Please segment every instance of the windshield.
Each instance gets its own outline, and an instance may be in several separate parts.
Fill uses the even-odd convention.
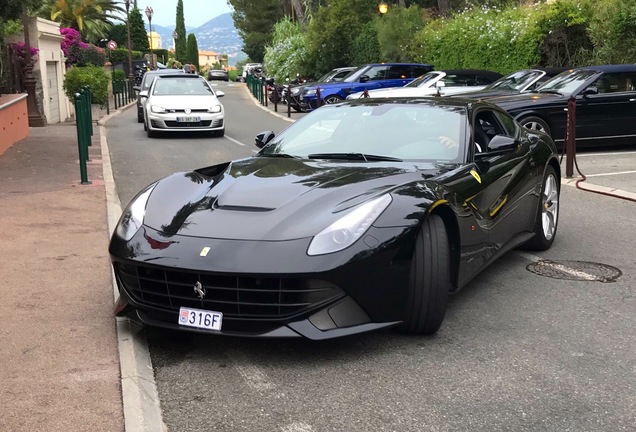
[[[438,162],[460,162],[463,154],[464,138],[467,123],[465,109],[461,107],[407,103],[369,103],[354,105],[325,106],[312,112],[289,127],[262,150],[260,155],[285,155],[304,158],[317,154],[357,154],[372,155],[403,160],[420,160]]]
[[[496,89],[500,90],[521,91],[526,87],[541,77],[544,73],[542,71],[535,70],[531,71],[518,71],[503,77],[494,82],[486,87],[484,88],[488,90]]]
[[[442,75],[438,72],[430,72],[422,75],[404,86],[405,87],[410,87],[414,88],[417,87],[426,88],[430,86],[434,80]]]
[[[205,80],[201,79],[183,78],[157,78],[152,94],[161,96],[172,95],[195,95],[208,96],[214,94]]]
[[[587,70],[584,69],[580,70],[569,70],[558,75],[546,82],[537,89],[537,92],[542,93],[548,93],[571,94],[575,93],[590,78],[599,72],[592,70]]]

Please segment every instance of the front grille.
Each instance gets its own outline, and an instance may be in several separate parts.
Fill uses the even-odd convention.
[[[166,127],[173,128],[177,128],[182,127],[186,128],[199,127],[210,127],[212,121],[208,120],[197,122],[187,122],[167,121],[168,120],[164,121]]]
[[[177,311],[182,306],[222,312],[225,317],[246,318],[283,318],[295,315],[319,306],[342,296],[342,290],[329,282],[312,279],[268,277],[237,276],[149,267],[132,264],[115,263],[115,271],[120,286],[138,303]],[[194,288],[198,281],[205,291],[204,299],[199,298]]]

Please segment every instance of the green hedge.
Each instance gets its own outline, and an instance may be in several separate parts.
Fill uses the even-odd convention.
[[[70,68],[66,73],[63,85],[64,91],[71,101],[74,101],[75,93],[79,93],[82,88],[87,85],[91,88],[93,104],[106,105],[108,96],[108,87],[109,77],[102,67],[90,65],[88,66],[75,66]]]
[[[128,50],[124,48],[119,48],[110,51],[110,59],[111,63],[115,64],[122,63],[126,63],[128,60]],[[136,51],[132,50],[131,53],[131,60],[137,60],[143,58],[143,53],[140,51]]]

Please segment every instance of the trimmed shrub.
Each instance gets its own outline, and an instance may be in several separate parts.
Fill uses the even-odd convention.
[[[377,62],[381,60],[379,57],[380,49],[380,45],[378,41],[378,36],[375,23],[374,22],[370,22],[363,26],[357,37],[353,41],[351,51],[352,64],[361,64]]]
[[[102,67],[90,65],[86,66],[75,66],[70,68],[66,73],[63,85],[64,91],[71,101],[74,101],[75,93],[79,93],[82,88],[87,85],[91,88],[93,103],[103,105],[107,104],[108,92],[108,87],[109,77]]]
[[[110,51],[110,59],[111,63],[115,64],[122,63],[127,63],[128,59],[128,50],[124,48],[119,48]],[[143,54],[141,51],[137,51],[131,50],[131,60],[137,60],[143,58]]]
[[[595,64],[612,63],[636,63],[636,45],[632,42],[636,40],[636,0],[603,0],[593,2],[592,8],[593,12],[589,27],[589,34],[595,48],[594,59]]]

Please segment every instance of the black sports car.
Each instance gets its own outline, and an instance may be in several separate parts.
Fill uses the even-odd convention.
[[[442,324],[448,295],[461,289],[479,272],[504,252],[521,245],[540,250],[549,248],[555,239],[558,217],[560,174],[555,145],[547,135],[522,128],[504,111],[489,103],[447,98],[409,99],[377,99],[354,100],[321,108],[297,121],[276,137],[272,131],[259,134],[255,143],[262,149],[255,156],[169,176],[145,188],[126,208],[111,239],[110,252],[120,293],[117,312],[145,325],[229,335],[324,339],[395,326],[411,333],[434,334]]]
[[[636,64],[628,65],[613,65],[593,66],[569,70],[558,75],[541,86],[534,92],[488,99],[506,110],[525,127],[549,133],[557,144],[563,143],[565,139],[568,99],[574,96],[576,100],[576,138],[577,146],[617,145],[632,144],[636,141],[636,77]]]

